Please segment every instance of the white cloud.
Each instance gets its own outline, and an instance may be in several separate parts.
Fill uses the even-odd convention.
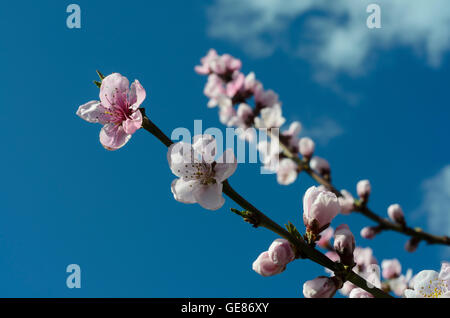
[[[424,192],[424,198],[420,210],[422,213],[426,213],[428,222],[428,226],[431,232],[438,235],[450,235],[450,165],[447,165],[436,175],[429,179],[424,181],[422,185],[422,188]],[[446,248],[446,255],[450,256],[450,249]]]
[[[330,140],[343,134],[344,132],[343,128],[333,119],[326,117],[324,117],[319,119],[313,127],[304,127],[301,134],[303,136],[307,136],[311,138],[315,141],[325,146]]]
[[[260,57],[268,56],[279,48],[309,60],[315,64],[320,72],[344,72],[355,74],[364,72],[377,51],[396,46],[405,46],[411,48],[420,55],[425,55],[428,63],[433,66],[438,66],[444,53],[450,49],[450,6],[447,0],[332,0],[218,0],[208,10],[210,24],[208,32],[210,36],[229,40],[237,44],[250,54]],[[382,29],[367,29],[366,24],[367,14],[365,9],[369,3],[378,3],[381,8]]]

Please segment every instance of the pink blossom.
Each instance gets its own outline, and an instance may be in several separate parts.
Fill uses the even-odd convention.
[[[332,227],[328,227],[328,228],[321,232],[320,235],[320,239],[315,243],[319,246],[323,248],[328,248],[330,245],[330,240],[333,236],[334,235],[334,231]]]
[[[404,292],[407,288],[412,276],[412,270],[408,268],[406,275],[401,275],[396,278],[388,280],[387,283],[392,292],[399,297],[404,295]]]
[[[413,279],[413,289],[406,289],[404,293],[407,298],[450,298],[450,263],[447,262],[443,262],[439,273],[433,270],[424,270],[418,273]]]
[[[365,238],[366,239],[373,239],[379,232],[379,231],[376,227],[372,227],[368,226],[362,229],[360,233],[361,237]]]
[[[210,98],[210,99],[208,103],[208,107],[212,108],[217,106],[220,103],[218,102],[220,98],[226,97],[226,90],[224,86],[224,84],[221,78],[215,74],[208,75],[208,79],[204,89],[204,93],[206,96]]]
[[[91,101],[79,107],[77,113],[78,116],[87,121],[93,123],[101,123],[103,127],[100,132],[100,142],[107,150],[116,150],[124,146],[135,132],[141,127],[143,118],[139,108],[146,97],[146,92],[137,79],[130,87],[128,79],[118,73],[113,73],[103,79],[100,89],[100,101]]]
[[[298,152],[298,145],[299,141],[298,136],[302,128],[301,122],[295,121],[290,124],[288,130],[282,132],[280,138],[280,139],[294,154]]]
[[[373,264],[377,264],[377,261],[373,255],[373,250],[369,247],[366,248],[356,247],[354,251],[354,259],[360,271],[364,271],[367,267]]]
[[[244,75],[240,72],[239,71],[235,71],[232,75],[231,79],[226,85],[226,95],[231,98],[233,98],[239,90],[243,87],[245,79]]]
[[[310,165],[311,169],[323,176],[325,175],[329,175],[330,173],[330,166],[327,160],[317,156],[314,156],[310,161]]]
[[[171,189],[175,199],[180,202],[185,203],[199,203],[203,208],[211,210],[218,210],[224,203],[224,199],[222,195],[222,182],[231,176],[235,171],[237,166],[237,162],[231,149],[226,150],[222,156],[215,162],[214,157],[216,153],[217,147],[215,139],[209,135],[198,135],[193,137],[193,145],[182,142],[170,145],[167,156],[171,171],[180,179],[176,179],[172,182]]]
[[[339,255],[342,262],[347,265],[353,265],[353,252],[355,248],[355,240],[353,235],[349,228],[347,224],[342,224],[336,228],[334,239],[334,249]]]
[[[374,296],[368,292],[361,288],[353,288],[350,293],[349,296],[349,298],[374,298]]]
[[[308,159],[313,155],[315,148],[315,144],[313,140],[311,138],[307,137],[304,137],[300,139],[299,144],[299,148],[300,154],[304,157]]]
[[[264,251],[266,252],[261,253],[258,257],[253,263],[252,267],[254,271],[261,275],[265,277],[272,276],[280,273],[284,271],[286,267],[285,265],[275,264],[270,257],[268,251]]]
[[[401,224],[405,224],[404,214],[402,209],[400,205],[398,204],[393,204],[388,207],[388,215],[390,219],[397,223]]]
[[[266,128],[268,129],[273,128],[277,128],[281,127],[284,123],[285,119],[282,115],[281,105],[278,103],[270,107],[263,108],[260,113],[260,117],[255,117],[254,120],[255,127],[260,128]]]
[[[341,190],[342,197],[338,197],[338,201],[340,206],[340,213],[345,215],[349,214],[353,211],[354,207],[354,199],[350,192],[349,192],[346,190]]]
[[[292,160],[288,158],[283,158],[280,162],[277,171],[277,180],[279,184],[284,185],[288,185],[293,183],[297,178],[298,173],[297,171],[298,167],[296,163]]]
[[[283,239],[276,239],[271,245],[269,248],[268,253],[270,258],[274,264],[281,265],[287,265],[287,264],[295,259],[295,254],[290,243],[287,240]]]
[[[305,282],[303,286],[303,295],[307,298],[329,298],[333,297],[337,290],[338,284],[336,277],[325,277],[321,276],[312,280]]]
[[[381,265],[382,269],[382,275],[384,279],[390,279],[397,278],[401,273],[401,265],[398,259],[387,259],[382,261]]]
[[[257,85],[254,90],[254,94],[255,102],[258,108],[272,107],[276,104],[279,104],[278,95],[272,90],[264,90],[262,86],[263,85]]]
[[[357,193],[358,195],[361,199],[366,201],[368,198],[371,192],[371,185],[369,181],[370,180],[362,180],[357,183]]]
[[[303,210],[304,208],[303,217],[304,223],[307,228],[307,230],[316,235],[325,229],[330,224],[332,220],[339,212],[339,206],[336,195],[332,192],[319,190],[316,186],[311,186],[306,192],[303,199]]]
[[[213,60],[218,58],[218,54],[217,53],[214,49],[210,49],[208,53],[205,57],[201,58],[201,65],[197,66],[195,66],[195,71],[199,74],[203,74],[205,75],[210,73],[211,72],[210,67],[210,65]]]
[[[329,251],[325,253],[326,256],[334,262],[339,262],[340,260],[340,258],[338,254],[334,251]]]

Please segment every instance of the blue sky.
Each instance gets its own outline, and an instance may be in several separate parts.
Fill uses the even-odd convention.
[[[448,37],[450,9],[438,0],[423,10],[423,1],[415,0],[416,6],[382,6],[383,27],[370,33],[365,25],[366,10],[359,11],[353,6],[312,7],[307,0],[299,7],[287,0],[282,10],[272,1],[247,1],[240,7],[225,1],[122,2],[122,1],[77,1],[82,11],[82,27],[78,30],[66,28],[66,8],[70,1],[11,2],[0,13],[2,75],[2,109],[0,116],[4,147],[0,162],[3,168],[0,189],[0,297],[301,297],[302,283],[324,273],[321,267],[309,261],[295,261],[280,275],[265,279],[251,270],[251,263],[277,237],[265,230],[254,230],[229,211],[234,205],[229,198],[221,210],[213,212],[175,202],[170,191],[170,184],[174,177],[168,168],[165,147],[145,131],[138,131],[124,149],[114,152],[105,151],[98,142],[99,126],[86,123],[74,115],[78,106],[98,97],[98,90],[92,83],[97,68],[106,74],[120,72],[131,80],[138,78],[148,93],[144,104],[148,114],[168,135],[176,127],[193,128],[194,119],[202,119],[204,127],[221,127],[215,110],[207,109],[203,89],[205,78],[195,74],[193,68],[210,47],[242,59],[244,72],[254,71],[265,87],[275,90],[280,96],[285,117],[290,121],[300,120],[308,133],[318,140],[317,154],[330,160],[335,185],[355,192],[355,183],[364,177],[371,180],[373,188],[370,206],[381,215],[391,203],[401,203],[411,225],[420,226],[437,234],[449,234],[450,149],[448,145],[450,111],[448,101],[450,67]],[[314,183],[305,174],[289,187],[279,186],[273,176],[259,174],[259,164],[241,164],[229,182],[250,201],[280,223],[295,222],[301,230],[301,194]],[[413,255],[403,251],[405,237],[394,233],[383,233],[372,241],[361,239],[358,231],[371,222],[359,215],[337,216],[333,226],[346,222],[355,233],[358,245],[372,247],[378,260],[397,257],[407,270],[437,269],[448,254],[448,248],[421,245]],[[66,265],[80,264],[82,272],[82,289],[66,288]],[[344,43],[333,43],[326,34],[345,39]],[[222,13],[234,16],[237,8],[242,16],[223,20]]]

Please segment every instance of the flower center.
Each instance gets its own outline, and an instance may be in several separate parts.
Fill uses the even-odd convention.
[[[444,294],[448,291],[448,287],[446,282],[441,279],[435,278],[437,279],[431,280],[426,284],[427,285],[421,287],[419,291],[420,294],[425,298],[441,298],[443,294]]]
[[[193,163],[191,164],[187,164],[185,165],[186,171],[186,175],[183,177],[187,180],[199,180],[201,184],[206,185],[213,184],[217,182],[214,178],[215,173],[213,169],[211,164],[205,163]]]

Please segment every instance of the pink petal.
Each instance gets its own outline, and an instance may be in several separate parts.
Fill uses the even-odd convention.
[[[127,78],[118,73],[114,73],[109,75],[103,79],[100,89],[100,99],[102,104],[107,108],[115,108],[122,107],[127,103],[127,99],[129,88],[129,82]]]
[[[112,123],[104,125],[100,132],[100,141],[104,147],[108,150],[116,150],[124,146],[132,136],[128,134],[123,129],[122,125],[119,125]]]
[[[122,124],[125,132],[130,135],[134,133],[134,132],[142,127],[142,123],[143,117],[142,119],[142,114],[140,111],[136,111],[125,121]]]
[[[204,208],[210,210],[215,210],[220,209],[223,205],[225,201],[222,194],[222,187],[223,187],[222,183],[216,183],[209,185],[203,185],[196,187],[193,194],[197,202]]]
[[[129,100],[130,108],[133,110],[137,110],[145,99],[146,97],[146,92],[145,90],[138,80],[135,80],[132,84],[130,89],[129,96]]]

